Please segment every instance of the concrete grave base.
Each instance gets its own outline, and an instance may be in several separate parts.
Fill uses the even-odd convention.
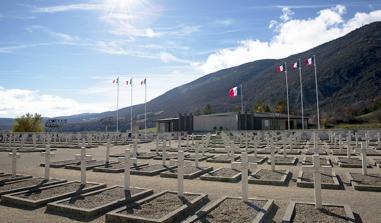
[[[29,179],[24,179],[22,180],[9,182],[2,185],[0,185],[0,195],[2,195],[19,192],[19,191],[32,190],[47,186],[53,185],[56,184],[64,183],[68,180],[61,179],[57,179],[51,178],[50,180],[46,180],[43,178],[27,178]],[[32,183],[36,181],[41,182],[39,183]]]
[[[294,165],[296,164],[298,159],[297,157],[293,157],[287,156],[288,157],[279,156],[275,156],[275,165]],[[267,163],[270,164],[271,164],[271,157],[268,157]]]
[[[332,175],[322,174],[322,179],[321,188],[324,189],[341,189],[341,186],[337,176],[335,172],[332,172]],[[310,188],[314,188],[314,179],[313,181],[312,173],[309,175],[312,175],[308,178],[308,182],[307,179],[305,177],[305,173],[301,170],[300,170],[298,175],[297,182],[297,186],[300,187]],[[325,183],[323,179],[324,177],[328,177],[332,179],[332,182],[330,183],[326,182]]]
[[[125,164],[117,162],[118,163],[110,164],[107,167],[106,165],[95,167],[93,168],[93,172],[97,172],[114,173],[121,173],[125,171]],[[137,163],[132,165],[131,168],[137,168],[145,166],[148,166],[148,163],[143,163],[137,162]]]
[[[50,168],[62,168],[66,166],[67,165],[78,164],[81,162],[77,160],[63,160],[61,161],[55,161],[50,163]],[[41,167],[45,167],[45,164],[43,163],[40,164]]]
[[[225,196],[211,203],[203,208],[195,215],[186,220],[184,223],[205,222],[209,222],[208,219],[211,214],[212,216],[212,220],[216,221],[213,219],[219,216],[213,216],[213,211],[218,209],[225,201],[230,200],[234,200],[240,203],[247,205],[247,209],[245,213],[235,213],[238,215],[242,215],[247,214],[253,211],[257,212],[251,222],[254,223],[259,223],[263,222],[266,216],[271,210],[273,206],[274,202],[273,200],[269,200],[253,198],[249,198],[249,202],[243,202],[241,197],[231,197]],[[231,215],[227,216],[222,210],[224,220],[230,222],[236,222],[238,217]],[[265,202],[263,206],[259,207],[255,204],[256,201]],[[232,219],[227,219],[228,216]]]
[[[344,157],[336,157],[335,160],[337,164],[339,167],[348,168],[362,168],[362,163],[361,159],[354,157],[350,158]],[[371,166],[368,161],[368,167],[372,167]]]
[[[209,201],[207,194],[203,194],[195,193],[184,192],[184,197],[180,197],[178,198],[183,204],[178,207],[174,209],[170,204],[167,205],[165,204],[166,200],[161,198],[167,196],[177,196],[177,193],[172,191],[163,191],[131,204],[106,214],[106,222],[111,223],[120,223],[124,222],[135,223],[165,223],[180,222],[202,206]],[[168,208],[168,210],[163,212],[163,211],[151,206],[159,205],[155,203],[157,199],[161,199],[160,202],[160,206]],[[139,215],[139,211],[144,213],[151,212],[151,216],[144,216]],[[193,196],[196,198],[188,199],[186,198],[187,194],[189,196]]]
[[[164,166],[160,164],[154,164],[152,165],[144,166],[135,168],[131,168],[130,174],[133,175],[153,176],[160,174],[162,172],[170,170],[175,168],[178,167],[174,165],[172,166],[168,165]]]
[[[213,170],[213,167],[209,167],[201,166],[199,167],[191,166],[192,170],[194,169],[195,170],[189,173],[188,174],[187,168],[190,168],[188,167],[184,167],[184,179],[193,179],[198,177]],[[160,173],[160,177],[173,178],[177,178],[177,169],[172,169],[174,170],[170,170]]]
[[[368,172],[368,175],[364,176],[360,173],[347,173],[347,175],[348,179],[354,190],[365,191],[374,191],[381,192],[381,174],[369,174]]]
[[[215,181],[228,182],[235,183],[240,181],[241,179],[241,173],[239,170],[235,170],[230,168],[219,168],[215,170],[200,176],[200,179],[203,180]],[[230,176],[224,175],[219,176],[219,172],[223,172],[226,171],[233,172],[233,175],[228,175]]]
[[[86,170],[90,170],[96,167],[104,166],[105,165],[105,161],[99,161],[93,160],[95,161],[86,161]],[[77,170],[81,170],[81,165],[80,163],[78,164],[73,164],[67,165],[63,168],[68,169]],[[109,162],[110,165],[118,163],[119,162],[114,161],[113,162]]]
[[[12,176],[12,174],[5,173],[1,175],[0,176],[0,184],[9,182],[21,180],[31,178],[33,177],[29,175],[17,174],[15,175],[17,176]]]
[[[121,186],[112,186],[103,189],[91,192],[74,197],[61,200],[50,203],[47,204],[47,212],[63,216],[67,216],[79,220],[90,219],[95,218],[121,206],[144,198],[153,194],[153,190],[149,189],[133,187],[132,190],[136,190],[140,191],[131,195],[131,190],[124,191],[124,188]],[[105,195],[108,191],[116,189],[122,190],[125,192],[121,196],[115,199],[102,202],[102,196],[107,196]],[[90,198],[96,199],[101,203],[95,204],[93,202],[95,201],[88,201],[92,203],[92,204],[87,207],[79,207],[82,205],[75,205],[76,201],[79,201],[83,203],[87,201]]]
[[[218,163],[231,163],[231,157],[225,154],[223,155],[216,155],[213,157],[209,158],[206,160],[207,162]],[[240,158],[239,156],[235,155],[233,159],[236,160]]]
[[[106,187],[106,184],[87,182],[92,185],[87,187],[83,187],[82,185],[75,190],[68,192],[60,193],[58,192],[53,195],[37,199],[30,198],[26,198],[35,194],[39,194],[43,191],[49,190],[51,189],[59,191],[60,188],[64,188],[66,185],[76,183],[80,185],[80,182],[76,181],[72,181],[64,183],[48,186],[36,189],[37,190],[32,190],[13,193],[6,195],[1,196],[1,204],[3,204],[20,207],[30,208],[34,209],[54,201],[64,199],[71,196],[78,194],[89,192]]]
[[[320,157],[320,165],[323,166],[332,166],[331,162],[329,158],[330,157]],[[302,165],[313,165],[312,156],[307,156],[303,157],[302,161]]]
[[[289,181],[289,179],[291,176],[291,172],[288,170],[277,170],[273,171],[266,169],[258,169],[253,173],[249,176],[248,181],[249,183],[254,184],[270,185],[279,186],[287,186]],[[269,179],[266,175],[270,175],[271,176]],[[260,176],[264,174],[264,178]],[[272,176],[271,175],[274,175],[275,173],[275,177]]]
[[[346,205],[334,204],[324,203],[323,206],[323,211],[317,210],[316,210],[313,202],[299,202],[291,201],[288,206],[282,220],[282,223],[303,222],[308,222],[308,219],[315,219],[314,223],[320,220],[323,222],[336,222],[335,219],[338,220],[338,219],[342,220],[344,217],[348,223],[352,223],[355,222],[355,218],[350,206]],[[315,214],[311,216],[307,216],[302,213],[296,213],[296,207],[297,205],[301,205],[315,213]],[[338,216],[337,214],[329,212],[329,208],[339,208],[343,209],[344,215],[345,216]],[[298,214],[303,215],[302,217],[303,219],[299,221],[294,221]]]

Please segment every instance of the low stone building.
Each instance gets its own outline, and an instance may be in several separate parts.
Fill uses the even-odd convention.
[[[288,123],[287,114],[273,113],[261,113],[257,112],[253,113],[244,113],[231,112],[227,113],[220,113],[205,115],[179,114],[179,117],[160,119],[156,120],[157,132],[172,132],[183,131],[190,132],[194,131],[199,132],[221,130],[283,130],[288,129]],[[290,115],[290,129],[302,129],[302,119],[300,116]],[[308,118],[304,116],[304,123],[306,130],[308,127]]]

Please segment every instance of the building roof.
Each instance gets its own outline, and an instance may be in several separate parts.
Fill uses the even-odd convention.
[[[256,112],[252,113],[246,113],[249,114],[253,114],[254,117],[271,118],[287,118],[287,114],[278,113],[264,112]],[[217,113],[205,115],[198,115],[203,117],[207,116],[211,117],[220,116],[227,116],[236,115],[239,113],[237,112],[228,112],[224,113]],[[296,118],[301,119],[301,116],[294,115],[290,115],[290,118]],[[309,118],[305,116],[304,118],[306,119]]]
[[[175,120],[179,120],[179,118],[177,117],[173,118],[170,118],[156,119],[155,122],[162,122]]]

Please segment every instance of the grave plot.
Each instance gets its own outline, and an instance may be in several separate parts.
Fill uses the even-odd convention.
[[[334,149],[336,150],[332,150],[332,155],[337,156],[347,156],[348,154],[348,153],[347,149]],[[355,155],[357,154],[353,151],[350,151],[351,154],[349,155]]]
[[[228,182],[235,183],[240,181],[241,177],[241,173],[240,171],[236,169],[226,168],[219,168],[215,170],[200,176],[200,179],[203,180],[215,181]]]
[[[257,154],[271,154],[271,152],[269,148],[267,147],[263,149],[258,149],[257,152]],[[276,151],[273,153],[278,153]]]
[[[338,165],[339,166],[345,168],[360,168],[362,167],[362,163],[361,159],[353,157],[354,158],[340,157],[336,157],[336,162]],[[370,167],[370,165],[367,166]]]
[[[47,180],[43,178],[28,178],[30,179],[26,179],[17,181],[9,182],[4,184],[0,184],[0,195],[8,194],[26,190],[33,190],[46,186],[63,183],[67,181],[66,180],[60,179],[51,179]]]
[[[88,220],[96,218],[110,211],[120,207],[129,203],[131,203],[151,195],[153,194],[153,190],[149,189],[133,187],[128,190],[121,186],[113,186],[102,189],[77,196],[53,202],[47,204],[47,212],[60,215],[65,216],[79,220]]]
[[[200,156],[198,157],[198,161],[203,161],[214,156],[215,155],[209,155],[205,154],[204,156]],[[196,157],[196,154],[188,154],[190,155],[183,159],[191,161],[195,161]]]
[[[157,155],[156,153],[144,152],[139,152],[141,153],[137,153],[137,157],[135,158],[142,159],[151,159],[157,156]]]
[[[167,153],[165,157],[166,157],[166,160],[175,159],[177,158],[177,154],[175,153]],[[156,157],[152,158],[155,160],[161,160],[163,159],[162,154],[163,153],[159,153]],[[190,155],[185,155],[185,157],[187,157]]]
[[[321,187],[324,189],[341,189],[341,186],[337,176],[334,172],[329,172],[325,173],[320,173],[321,177]],[[313,188],[314,186],[314,182],[313,173],[310,171],[304,172],[306,171],[300,170],[298,175],[297,182],[297,186],[300,187]]]
[[[192,166],[185,166],[184,169],[184,178],[187,179],[193,179],[198,177],[213,170],[213,167],[206,167],[198,166],[200,167]],[[177,178],[178,172],[177,174],[177,169],[173,169],[171,170],[170,170],[160,173],[160,177],[175,178]]]
[[[252,173],[249,177],[248,182],[254,184],[272,185],[279,186],[285,186],[288,184],[291,173],[289,170],[276,170],[260,169]]]
[[[366,153],[368,157],[369,156],[381,156],[381,152],[374,149],[367,149]]]
[[[294,146],[292,150],[286,149],[286,153],[289,155],[299,155],[301,154],[301,150],[294,149]],[[283,154],[284,152],[282,148],[279,152],[279,154]]]
[[[280,156],[276,156],[274,157],[275,159],[275,165],[295,165],[297,162],[298,157],[297,159],[297,157],[287,156],[288,157]],[[267,160],[267,163],[270,164],[271,164],[271,160]]]
[[[31,178],[33,177],[29,175],[17,174],[3,174],[1,175],[0,176],[0,184],[3,184],[9,182],[21,180]]]
[[[86,170],[89,170],[95,168],[93,167],[97,167],[104,166],[106,162],[103,160],[104,161],[90,160],[88,161],[86,161]],[[76,163],[74,164],[70,164],[65,166],[64,168],[67,169],[77,170],[81,170],[81,165],[80,163]],[[111,162],[110,161],[109,165],[118,163],[115,161]]]
[[[369,173],[364,175],[360,173],[348,173],[348,178],[352,186],[355,190],[364,191],[381,191],[381,174],[369,174]]]
[[[80,161],[73,159],[71,160],[64,160],[51,162],[50,165],[51,168],[61,168],[67,166],[65,165],[78,164],[80,163]],[[40,165],[41,167],[45,167],[45,163],[41,163]]]
[[[101,166],[95,167],[93,168],[93,172],[98,172],[115,173],[119,173],[124,172],[125,166],[123,163],[117,162],[115,163],[111,163],[107,165],[105,164]],[[148,166],[148,163],[144,163],[138,162],[137,163],[133,163],[131,166],[131,168],[139,168],[144,166]]]
[[[381,168],[381,158],[375,158],[373,159],[374,161],[374,165],[378,167],[379,168]]]
[[[226,154],[222,154],[220,155],[216,155],[213,157],[211,157],[206,160],[207,162],[222,163],[230,163],[233,159],[234,161],[240,158],[239,157],[238,155],[234,155],[234,157],[232,157]]]
[[[44,152],[45,150],[45,148],[37,148],[29,147],[25,147],[23,148],[17,148],[17,152],[22,153],[27,153],[40,152]],[[5,148],[0,148],[0,152],[12,152],[12,149],[11,149],[7,147],[3,147]]]
[[[185,221],[185,223],[201,223],[206,222],[210,223],[231,222],[263,222],[266,216],[271,210],[273,206],[273,200],[256,199],[252,198],[245,202],[241,198],[235,197],[227,197],[225,196],[213,202],[202,209],[195,215]]]
[[[162,172],[170,170],[176,168],[176,166],[167,165],[157,164],[153,164],[155,165],[151,165],[134,168],[131,168],[131,174],[133,175],[137,175],[152,176],[157,175]]]
[[[168,191],[164,191],[131,204],[106,214],[106,222],[111,223],[134,222],[146,223],[151,222],[180,222],[190,215],[193,211],[197,210],[207,202],[209,197],[205,194],[191,193],[185,192],[182,196],[178,196],[176,192]]]
[[[33,190],[19,192],[13,193],[6,195],[1,196],[1,203],[8,205],[25,207],[30,208],[37,208],[51,202],[84,193],[89,192],[106,187],[106,184],[95,183],[89,182],[84,185],[77,181],[72,181],[70,182],[54,185],[43,187]]]
[[[340,223],[346,223],[355,222],[354,214],[351,209],[348,205],[323,204],[322,208],[316,209],[313,202],[290,202],[284,215],[281,223],[303,223],[307,222],[312,223],[331,222]]]
[[[248,156],[248,162],[250,163],[254,163],[261,164],[268,158],[264,156],[256,156],[250,155],[252,156]],[[241,161],[241,158],[239,158],[238,161]]]
[[[312,155],[316,153],[316,151],[312,148],[310,148],[303,153],[306,155]],[[324,149],[319,149],[318,154],[321,155],[328,155],[328,152]]]
[[[323,166],[332,166],[332,165],[329,158],[327,157],[319,157],[320,161],[320,165]],[[304,157],[303,157],[302,161],[302,165],[313,165],[313,161],[312,156],[306,156]]]

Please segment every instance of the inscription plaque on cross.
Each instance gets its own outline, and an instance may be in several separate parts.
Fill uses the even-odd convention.
[[[241,162],[233,162],[231,165],[233,170],[234,169],[239,169],[241,170],[242,180],[241,178],[242,194],[242,200],[245,202],[249,201],[248,200],[248,172],[249,170],[253,172],[254,172],[257,167],[257,164],[248,162],[248,156],[247,152],[242,152],[241,157]]]

